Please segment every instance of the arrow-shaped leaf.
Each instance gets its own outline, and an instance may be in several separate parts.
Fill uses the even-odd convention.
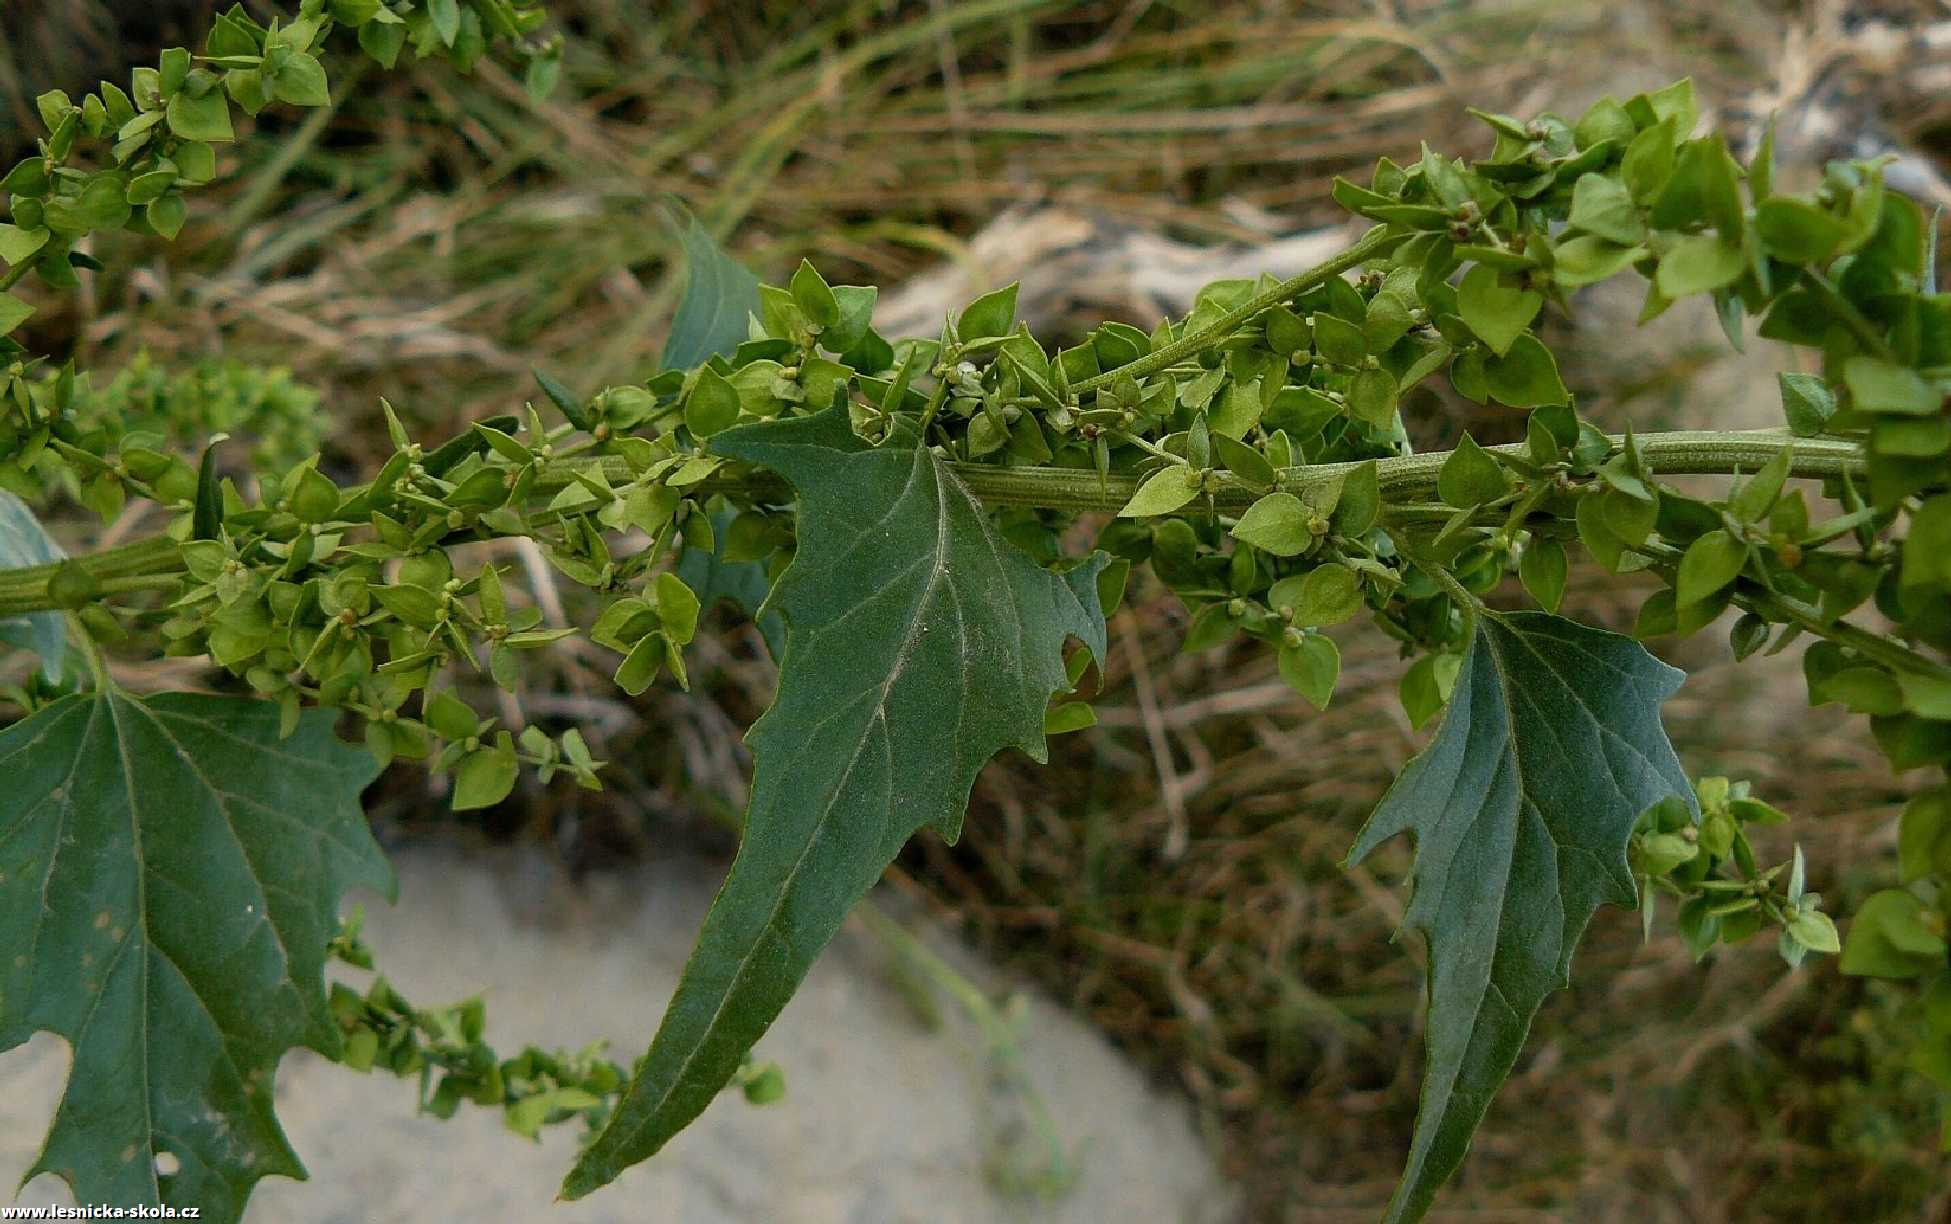
[[[1428,938],[1430,975],[1425,1077],[1410,1158],[1386,1218],[1390,1223],[1422,1219],[1439,1187],[1458,1166],[1491,1099],[1513,1065],[1544,996],[1567,983],[1573,949],[1599,903],[1636,904],[1625,848],[1636,820],[1652,803],[1676,794],[1692,805],[1692,792],[1659,719],[1659,707],[1683,678],[1630,639],[1544,614],[1483,612],[1434,742],[1404,768],[1359,836],[1349,861],[1358,862],[1384,841],[1406,830],[1416,837],[1413,900],[1405,920]]]
[[[1067,686],[1061,647],[1073,635],[1103,658],[1105,628],[1094,585],[1101,556],[1060,576],[1043,570],[999,537],[980,504],[930,450],[896,443],[873,449],[852,433],[844,409],[735,429],[713,438],[714,451],[772,468],[799,492],[799,549],[772,599],[788,625],[777,699],[749,736],[757,767],[743,844],[705,923],[662,1025],[622,1104],[564,1182],[563,1196],[579,1198],[657,1151],[712,1100],[781,1009],[856,900],[871,887],[911,834],[928,825],[955,839],[977,770],[1009,745],[1044,759],[1043,715],[1051,694]]]
[[[358,794],[377,772],[371,755],[336,739],[331,711],[307,712],[290,738],[279,739],[279,709],[273,703],[187,694],[140,699],[113,692],[61,699],[0,736],[0,998],[0,1052],[44,1029],[68,1038],[74,1054],[71,1074],[40,1156],[28,1173],[55,1172],[86,1202],[196,1205],[211,1219],[236,1220],[259,1177],[305,1175],[273,1114],[273,1080],[280,1057],[295,1044],[335,1055],[341,1040],[326,1007],[321,973],[342,890],[357,884],[391,894],[393,875],[359,811]]]

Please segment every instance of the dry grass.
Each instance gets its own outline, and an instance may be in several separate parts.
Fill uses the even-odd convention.
[[[40,320],[41,338],[111,367],[135,352],[276,359],[325,391],[337,421],[334,460],[361,468],[361,425],[382,393],[434,430],[520,402],[531,363],[587,389],[649,368],[680,286],[658,199],[678,195],[763,271],[809,255],[837,278],[891,285],[964,252],[977,228],[1010,203],[1043,199],[1189,241],[1246,241],[1328,220],[1327,175],[1431,143],[1481,148],[1459,106],[1486,102],[1520,112],[1696,73],[1710,98],[1732,99],[1766,84],[1790,5],[1325,3],[1297,7],[1272,0],[855,0],[825,5],[728,3],[650,7],[609,0],[557,0],[572,37],[562,98],[537,108],[492,68],[467,81],[433,70],[360,82],[336,118],[238,147],[230,186],[199,204],[172,254],[129,240],[133,274],[97,281],[75,309]],[[1009,758],[983,773],[962,844],[919,840],[893,876],[989,951],[1046,984],[1189,1093],[1261,1220],[1371,1220],[1406,1145],[1420,1070],[1417,949],[1388,942],[1404,908],[1402,848],[1350,873],[1337,864],[1389,776],[1418,746],[1392,698],[1400,664],[1376,635],[1344,635],[1345,684],[1329,714],[1309,717],[1255,653],[1177,656],[1175,603],[1143,597],[1117,623],[1095,730],[1061,742],[1048,770]],[[1893,1025],[1883,1001],[1821,965],[1789,976],[1763,945],[1721,953],[1697,969],[1669,934],[1642,945],[1635,915],[1602,911],[1566,991],[1549,1006],[1440,1218],[1509,1221],[1921,1220],[1945,1217],[1944,1165],[1928,1151],[1929,1105],[1865,1068]],[[616,766],[607,800],[556,790],[491,815],[495,829],[551,837],[582,867],[725,826],[742,806],[745,760],[733,736],[768,700],[772,673],[747,634],[699,644],[700,697],[617,698],[598,658],[569,653],[547,690],[523,698],[527,716],[596,729]],[[1819,887],[1846,898],[1879,882],[1901,794],[1857,723],[1803,708],[1792,662],[1733,669],[1709,634],[1672,650],[1696,674],[1669,712],[1690,770],[1741,774],[1793,811]],[[1657,420],[1698,392],[1704,345],[1654,361],[1605,333],[1577,333],[1572,378],[1597,389],[1633,371],[1640,394],[1595,400],[1610,419]],[[426,807],[423,784],[403,774],[379,807],[389,821]],[[1619,596],[1586,590],[1579,611],[1617,625],[1631,614]],[[1942,108],[1913,112],[1925,136]]]

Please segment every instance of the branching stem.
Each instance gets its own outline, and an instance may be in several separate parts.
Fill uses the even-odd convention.
[[[1136,360],[1072,385],[1071,392],[1077,396],[1100,389],[1119,377],[1141,379],[1214,347],[1216,342],[1273,305],[1281,304],[1395,248],[1410,236],[1406,233],[1389,234],[1379,228],[1323,263],[1297,275],[1252,298],[1205,327],[1190,332]]]
[[[1751,431],[1679,431],[1639,436],[1640,454],[1660,474],[1728,474],[1754,471],[1783,448],[1792,447],[1792,476],[1825,478],[1864,471],[1860,446],[1845,439],[1795,438],[1780,430]],[[952,467],[972,494],[991,507],[1037,507],[1073,513],[1113,513],[1129,500],[1141,478],[1074,469],[1009,468],[960,462]],[[185,567],[175,540],[153,537],[78,558],[82,567],[98,581],[177,573]],[[1379,486],[1389,505],[1427,501],[1449,452],[1431,452],[1377,460]],[[47,565],[0,572],[0,617],[52,608],[46,585],[57,567]],[[791,491],[771,474],[717,476],[696,487],[696,493],[737,492],[787,502]],[[1276,489],[1297,493],[1341,479],[1359,463],[1332,463],[1282,469]],[[1220,473],[1212,501],[1217,510],[1242,510],[1263,494],[1227,473]],[[573,482],[564,463],[536,482],[537,495],[547,498]],[[626,483],[633,475],[619,457],[602,459],[605,476]],[[1491,449],[1521,456],[1525,447],[1515,444]],[[1615,451],[1623,446],[1623,436],[1611,437]]]

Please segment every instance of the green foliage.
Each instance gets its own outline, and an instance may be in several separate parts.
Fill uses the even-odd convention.
[[[666,369],[689,370],[712,357],[731,354],[747,334],[747,319],[761,311],[758,278],[724,252],[695,218],[682,212],[682,243],[690,282],[667,337],[662,363]]]
[[[288,370],[207,360],[180,372],[166,369],[142,353],[98,391],[87,373],[66,369],[16,383],[16,402],[25,402],[24,418],[62,422],[54,444],[75,446],[90,454],[115,454],[122,464],[83,464],[63,469],[0,461],[0,486],[35,499],[56,487],[108,519],[122,511],[132,488],[139,496],[152,491],[165,501],[188,503],[195,493],[195,472],[188,456],[217,439],[232,439],[235,455],[248,457],[247,467],[266,472],[284,471],[319,451],[324,432],[317,392],[293,380]]]
[[[792,482],[802,520],[799,549],[774,598],[789,627],[776,701],[749,736],[757,768],[739,856],[709,914],[661,1028],[613,1119],[563,1183],[566,1198],[583,1196],[654,1153],[707,1105],[777,1014],[852,906],[877,879],[911,834],[927,826],[954,841],[978,767],[1010,745],[1043,759],[1043,714],[1052,694],[1071,687],[1060,650],[1069,635],[1103,658],[1106,635],[1096,587],[1101,557],[1058,576],[1042,570],[997,536],[981,507],[934,453],[910,444],[866,445],[837,408],[813,417],[744,427],[715,441],[719,453],[768,467]]]
[[[250,1068],[303,1041],[360,1065],[443,1074],[425,1106],[499,1105],[519,1133],[572,1116],[604,1125],[564,1187],[582,1195],[658,1149],[732,1081],[765,1098],[774,1085],[742,1061],[856,900],[917,829],[955,836],[975,771],[1000,749],[1092,725],[1078,685],[1135,566],[1186,605],[1188,651],[1252,640],[1307,703],[1331,702],[1342,662],[1329,628],[1365,613],[1409,658],[1400,695],[1413,726],[1448,712],[1362,833],[1356,857],[1403,830],[1417,836],[1413,924],[1430,944],[1429,1077],[1392,1219],[1420,1219],[1453,1169],[1598,902],[1669,897],[1696,952],[1772,929],[1787,962],[1840,952],[1842,970],[1916,985],[1925,1018],[1908,1062],[1946,1086],[1947,824],[1940,790],[1926,790],[1905,814],[1894,876],[1837,932],[1800,857],[1763,869],[1746,831],[1781,814],[1724,778],[1685,783],[1657,718],[1678,677],[1630,641],[1560,619],[1575,541],[1607,571],[1653,578],[1637,636],[1696,633],[1731,610],[1737,656],[1805,644],[1809,697],[1864,713],[1896,770],[1951,764],[1951,296],[1936,291],[1923,216],[1867,163],[1839,163],[1807,194],[1778,193],[1767,147],[1745,168],[1698,121],[1691,83],[1529,121],[1482,113],[1493,148],[1468,163],[1433,151],[1334,187],[1335,198],[1376,225],[1341,255],[1295,278],[1220,281],[1152,332],[1108,321],[1070,348],[1050,348],[1017,321],[1013,285],[954,311],[937,339],[890,341],[873,330],[874,288],[832,284],[809,263],[765,287],[683,216],[690,283],[656,376],[585,396],[538,374],[545,402],[423,445],[384,403],[390,449],[367,479],[346,485],[318,463],[312,398],[272,372],[131,370],[98,394],[84,371],[48,368],[12,338],[30,318],[23,279],[71,288],[84,235],[118,227],[170,236],[186,221],[184,191],[218,174],[215,148],[265,105],[329,105],[325,63],[336,30],[388,67],[408,48],[469,70],[495,39],[511,40],[537,90],[557,75],[538,9],[514,0],[305,0],[294,19],[261,26],[239,7],[220,16],[200,57],[182,49],[85,99],[40,98],[47,138],[0,183],[0,483],[32,502],[59,490],[109,518],[136,496],[163,509],[162,533],[66,561],[51,556],[18,506],[0,526],[0,617],[29,616],[43,657],[72,646],[96,679],[51,670],[9,695],[31,716],[0,735],[29,768],[68,778],[53,805],[0,807],[0,853],[33,854],[51,813],[131,835],[127,857],[63,865],[106,926],[65,932],[74,947],[121,926],[144,973],[180,951],[171,885],[148,862],[277,863],[290,841],[225,840],[193,819],[336,762],[335,780],[269,809],[333,828],[354,858],[297,880],[303,911],[272,922],[288,946],[288,980],[213,983],[257,1028],[222,1027],[163,1071],[189,1074],[226,1041]],[[578,731],[509,726],[492,689],[520,691],[531,659],[573,633],[610,652],[625,693],[690,682],[687,653],[705,609],[728,599],[757,617],[782,668],[778,699],[751,735],[758,770],[742,848],[658,1034],[612,1114],[621,1070],[592,1053],[498,1058],[481,1042],[479,1007],[414,1010],[383,984],[324,1003],[316,981],[338,886],[379,872],[345,809],[375,765],[424,760],[464,810],[503,802],[524,773],[597,787],[604,766]],[[1581,415],[1537,324],[1586,284],[1637,275],[1649,320],[1689,295],[1706,298],[1732,337],[1751,316],[1763,337],[1806,348],[1821,371],[1781,379],[1786,431],[1611,437]],[[205,1075],[197,1088],[253,1128],[250,1173],[210,1156],[162,1186],[140,1135],[64,1110],[47,1159],[114,1199],[170,1197],[234,1215],[253,1176],[298,1168],[264,1105]],[[1437,377],[1463,397],[1530,411],[1522,444],[1412,454],[1397,408]],[[107,683],[103,647],[209,659],[263,699],[132,698]],[[103,992],[35,971],[31,985],[0,977],[0,1036],[61,1029]],[[480,546],[505,539],[537,549],[570,594],[570,622],[550,625]],[[87,1033],[88,1065],[131,1065],[183,1029],[130,1029]],[[135,772],[202,771],[176,788],[211,804],[160,810],[126,798]],[[348,767],[325,727],[338,712],[363,731],[367,754]],[[229,431],[259,435],[252,480],[215,445]],[[1486,608],[1512,570],[1544,614]],[[41,910],[0,890],[0,928],[35,929]],[[1704,472],[1733,478],[1718,498],[1665,479]],[[219,752],[194,737],[214,726],[253,750]],[[78,1077],[73,1092],[130,1093],[128,1081]],[[194,747],[171,755],[156,738],[174,723]],[[1095,527],[1100,554],[1078,562],[1080,532]]]
[[[440,1118],[451,1118],[465,1102],[501,1110],[508,1131],[538,1141],[542,1126],[582,1120],[590,1137],[603,1125],[627,1081],[626,1069],[604,1056],[601,1041],[573,1052],[527,1045],[511,1058],[501,1058],[485,1039],[487,1013],[481,998],[471,998],[445,1007],[421,1008],[412,1004],[381,975],[363,992],[335,981],[328,1004],[344,1039],[338,1061],[356,1072],[384,1071],[420,1082],[420,1110]],[[775,1064],[758,1064],[746,1059],[732,1080],[754,1104],[770,1103],[784,1095],[783,1074]],[[373,951],[359,938],[364,914],[356,910],[329,944],[330,955],[358,969],[374,969]]]
[[[32,1170],[61,1175],[83,1202],[198,1206],[207,1218],[238,1220],[255,1181],[268,1174],[305,1175],[272,1113],[273,1078],[280,1058],[294,1044],[338,1055],[341,1033],[329,1014],[321,975],[342,889],[356,885],[391,893],[393,875],[365,826],[357,796],[377,770],[363,754],[335,740],[330,712],[312,711],[282,731],[275,706],[185,693],[141,699],[110,691],[66,698],[0,733],[0,766],[13,781],[0,800],[0,939],[10,952],[0,971],[0,1051],[47,1029],[73,1045],[72,1075],[45,1145]]]
[[[1466,1152],[1470,1137],[1523,1046],[1532,1019],[1548,991],[1567,984],[1573,949],[1599,903],[1632,905],[1636,896],[1627,862],[1626,844],[1641,811],[1674,795],[1692,795],[1659,719],[1658,707],[1683,678],[1625,638],[1538,613],[1481,614],[1436,738],[1401,771],[1348,856],[1354,864],[1399,832],[1416,836],[1415,893],[1404,923],[1423,931],[1430,945],[1427,1062],[1417,1127],[1405,1174],[1386,1219],[1420,1219]]]
[[[214,145],[234,140],[233,107],[252,117],[273,103],[304,107],[328,107],[332,98],[319,56],[335,29],[353,32],[369,57],[390,68],[409,41],[417,59],[439,54],[469,72],[494,39],[518,40],[540,28],[544,11],[523,0],[398,0],[385,4],[345,0],[302,0],[296,17],[262,26],[239,4],[219,15],[199,57],[180,47],[163,51],[158,68],[136,68],[126,90],[109,82],[77,103],[58,89],[39,96],[36,106],[48,132],[36,152],[0,177],[0,188],[10,193],[10,221],[0,232],[0,257],[11,266],[0,277],[0,343],[31,316],[31,306],[7,291],[31,271],[57,290],[74,285],[75,243],[94,231],[127,228],[173,239],[186,219],[184,192],[215,177]],[[520,45],[531,62],[560,54],[553,44]]]

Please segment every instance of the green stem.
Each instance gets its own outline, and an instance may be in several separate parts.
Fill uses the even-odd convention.
[[[1449,597],[1462,613],[1465,619],[1466,638],[1473,632],[1477,615],[1486,610],[1480,598],[1461,584],[1446,566],[1428,558],[1413,546],[1404,534],[1390,533],[1400,553],[1437,584]]]
[[[1282,304],[1396,247],[1410,236],[1405,233],[1392,234],[1378,228],[1330,259],[1285,281],[1226,313],[1213,323],[1152,351],[1146,356],[1072,385],[1073,398],[1106,386],[1119,377],[1143,378],[1213,347],[1216,342],[1273,305]]]
[[[1821,479],[1865,470],[1860,446],[1847,440],[1795,438],[1779,430],[1724,432],[1686,430],[1638,437],[1640,453],[1662,475],[1750,473],[1783,449],[1792,447],[1791,476]],[[955,464],[955,471],[972,493],[990,506],[1030,506],[1080,513],[1117,511],[1126,503],[1141,481],[1137,476],[1113,475],[1101,479],[1093,472],[1079,469],[1003,468],[978,464]],[[1384,499],[1390,503],[1423,501],[1435,490],[1437,477],[1450,452],[1432,452],[1377,460],[1378,482]],[[1286,468],[1279,473],[1275,489],[1298,494],[1340,480],[1362,465],[1359,461]],[[1215,498],[1218,509],[1242,509],[1256,501],[1262,492],[1228,473],[1220,473]],[[1485,449],[1521,457],[1527,453],[1523,443]],[[1612,454],[1624,449],[1623,435],[1611,436]]]
[[[66,614],[70,639],[86,659],[94,682],[95,692],[106,693],[114,686],[99,647],[77,614],[71,612]]]
[[[1771,622],[1789,624],[1851,650],[1894,671],[1928,675],[1951,681],[1951,668],[1893,639],[1843,620],[1829,621],[1804,603],[1751,585],[1737,587],[1732,596],[1734,604]],[[1647,540],[1635,550],[1659,561],[1658,570],[1671,583],[1684,551],[1660,540]]]
[[[937,381],[926,404],[918,426],[917,435],[922,440],[922,444],[926,446],[927,432],[934,421],[948,394],[948,382],[945,372]]]
[[[1885,361],[1897,362],[1897,357],[1877,327],[1860,312],[1854,303],[1815,268],[1805,268],[1804,275],[1824,302],[1861,342],[1873,353]]]
[[[1794,438],[1779,430],[1727,432],[1683,431],[1639,436],[1640,454],[1660,474],[1724,474],[1753,471],[1784,448],[1792,448],[1791,475],[1804,478],[1826,478],[1865,470],[1859,445],[1842,439]],[[974,496],[990,507],[1036,507],[1074,513],[1110,513],[1122,508],[1136,489],[1140,478],[1124,475],[1099,477],[1093,470],[1007,467],[957,462],[950,467]],[[77,559],[97,580],[178,573],[185,567],[175,541],[157,536]],[[1390,504],[1426,501],[1449,454],[1445,451],[1376,460],[1381,494]],[[49,565],[0,572],[0,617],[48,609],[47,585],[57,566]],[[739,493],[785,503],[791,493],[780,479],[763,472],[744,476],[715,477],[695,487],[696,494]],[[1280,473],[1276,489],[1298,493],[1342,479],[1361,464],[1351,462],[1288,468]],[[1217,510],[1243,510],[1264,494],[1227,473],[1221,473],[1213,504]],[[571,483],[565,472],[553,471],[535,483],[537,495],[550,496]],[[605,475],[620,483],[633,479],[628,466],[617,456],[602,460]],[[1487,449],[1522,456],[1523,443]],[[1624,446],[1622,435],[1610,438],[1615,453]]]
[[[1829,622],[1801,603],[1772,593],[1742,591],[1735,594],[1734,601],[1743,608],[1767,619],[1790,623],[1900,672],[1929,675],[1951,682],[1951,668],[1883,635],[1842,620]]]

